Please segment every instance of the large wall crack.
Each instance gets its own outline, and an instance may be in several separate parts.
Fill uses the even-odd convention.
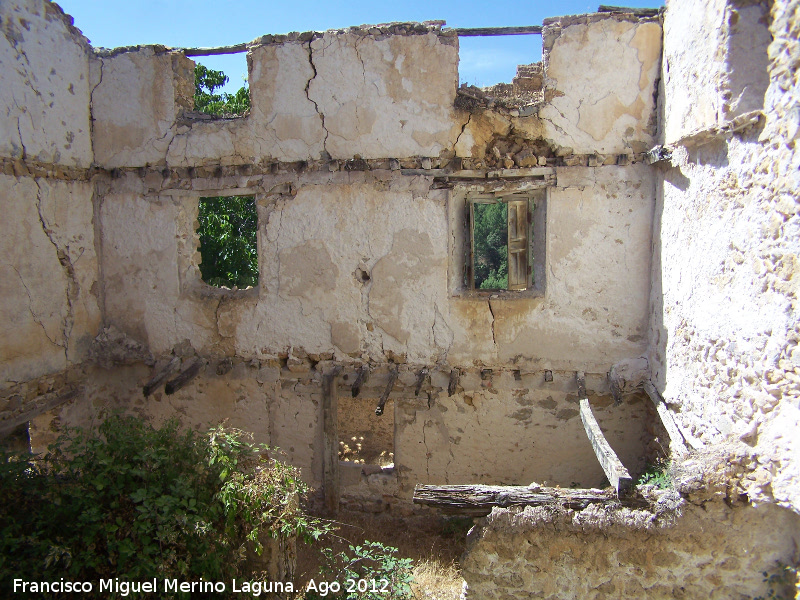
[[[74,303],[78,300],[79,286],[74,267],[67,251],[60,247],[52,229],[48,227],[42,209],[42,190],[38,180],[34,180],[37,187],[36,205],[40,224],[44,233],[54,248],[67,280],[65,292],[67,312],[63,320],[63,333],[65,357],[68,361],[68,346],[74,323]]]
[[[321,126],[325,133],[325,136],[323,140],[323,153],[328,156],[327,145],[329,134],[329,132],[325,124],[325,115],[320,110],[318,103],[310,97],[310,87],[311,83],[317,76],[317,70],[313,60],[313,55],[312,40],[307,43],[309,63],[312,69],[313,74],[307,82],[304,90],[308,100],[314,104],[315,109],[321,120]]]
[[[65,344],[60,344],[49,335],[45,326],[40,316],[36,314],[33,308],[33,299],[29,289],[22,275],[14,265],[8,265],[14,270],[26,292],[28,299],[28,309],[35,323],[37,323],[42,329],[45,336],[50,343],[59,348],[64,348],[66,352]]]
[[[491,330],[493,343],[496,347],[497,344],[495,330],[495,326],[496,320],[492,305],[491,300],[488,300],[487,303],[491,317],[492,315]]]

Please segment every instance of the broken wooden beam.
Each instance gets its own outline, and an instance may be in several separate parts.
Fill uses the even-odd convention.
[[[385,404],[391,392],[398,377],[398,369],[395,367],[390,370],[390,376],[388,384],[380,398],[377,406],[375,410],[375,414],[380,417],[383,413]]]
[[[26,403],[32,405],[30,409],[6,419],[0,421],[0,439],[4,438],[12,433],[19,427],[23,425],[39,415],[78,397],[85,389],[80,386],[75,386],[45,394],[34,399]]]
[[[180,366],[180,357],[173,357],[168,363],[154,374],[143,387],[143,393],[146,398],[169,376]]]
[[[585,430],[595,454],[609,482],[616,490],[618,497],[623,497],[633,488],[633,481],[629,473],[606,440],[598,423],[593,415],[585,389],[585,379],[583,373],[579,372],[577,376],[580,402],[580,414]]]
[[[512,506],[557,506],[579,510],[593,504],[620,505],[632,506],[647,505],[643,498],[628,498],[621,502],[611,490],[550,488],[537,486],[455,485],[418,485],[414,488],[413,503],[434,507],[448,514],[459,514],[477,517],[489,514],[493,507],[506,508]]]
[[[414,393],[415,397],[418,397],[423,385],[425,381],[428,376],[429,372],[427,368],[423,368],[418,374],[417,379],[415,386],[415,391]]]
[[[671,412],[653,383],[647,379],[643,383],[643,388],[653,403],[668,435],[669,439],[670,454],[677,456],[683,456],[689,453],[684,438],[677,425]]]
[[[336,515],[339,509],[340,491],[338,433],[338,392],[336,379],[342,369],[342,365],[337,365],[327,374],[323,376],[323,392],[322,396],[323,418],[323,491],[325,507],[329,514]]]
[[[443,31],[455,31],[459,37],[482,36],[526,35],[542,34],[542,26],[519,26],[517,27],[500,27],[478,28],[448,28]]]
[[[460,377],[460,370],[457,368],[453,368],[450,373],[450,377],[448,387],[448,396],[452,396],[455,392],[459,383]]]
[[[195,358],[186,369],[185,369],[177,376],[166,383],[165,388],[165,393],[169,395],[173,394],[185,386],[200,373],[201,368],[205,365],[205,360],[200,358]]]
[[[613,6],[604,5],[600,5],[597,12],[604,13],[631,14],[642,17],[654,17],[658,15],[661,9],[653,8],[637,8]]]
[[[351,390],[351,394],[354,399],[360,394],[361,388],[368,380],[370,372],[369,365],[365,364],[358,368],[358,370],[356,378],[352,386]]]

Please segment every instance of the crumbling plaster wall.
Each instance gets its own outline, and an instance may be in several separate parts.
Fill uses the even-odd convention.
[[[58,372],[83,360],[100,325],[98,290],[98,262],[94,246],[93,189],[87,170],[92,162],[89,67],[90,45],[55,4],[33,0],[0,4],[0,62],[4,79],[0,92],[0,180],[0,195],[5,213],[0,228],[0,278],[2,305],[0,312],[4,332],[0,346],[0,388],[13,393],[16,384]],[[27,410],[27,398],[4,395],[0,410]]]
[[[707,17],[721,26],[694,28],[696,12],[706,3],[668,2],[665,20],[665,106],[664,137],[672,150],[672,160],[662,167],[654,239],[658,240],[654,264],[651,368],[667,402],[672,406],[689,441],[703,454],[727,444],[745,468],[731,487],[755,501],[772,501],[800,511],[800,365],[797,272],[800,232],[800,156],[797,151],[800,108],[797,67],[800,56],[800,23],[795,2],[776,1],[753,35],[758,40],[771,33],[768,49],[769,86],[763,99],[763,117],[745,115],[723,123],[731,78],[725,72],[710,68],[703,80],[679,75],[706,64],[712,55],[720,66],[730,59],[733,43],[724,24],[737,21],[736,12],[760,6],[750,3],[721,4]],[[694,107],[717,107],[707,112],[687,113],[682,96]],[[748,63],[733,65],[732,69],[751,68]],[[719,31],[721,37],[709,36],[708,31]],[[697,56],[687,51],[696,47]]]

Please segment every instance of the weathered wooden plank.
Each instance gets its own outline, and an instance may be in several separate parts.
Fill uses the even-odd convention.
[[[542,26],[520,26],[518,27],[500,27],[478,28],[453,28],[448,30],[456,32],[458,36],[462,37],[475,36],[492,36],[515,35],[523,35],[542,34]]]
[[[643,384],[644,389],[647,394],[655,406],[658,414],[668,434],[670,450],[671,454],[678,456],[685,456],[688,452],[684,438],[676,424],[672,414],[666,405],[657,389],[651,381],[647,380]]]
[[[652,17],[657,16],[660,10],[656,8],[636,8],[600,5],[597,12],[604,13],[622,13],[633,14],[637,16]]]
[[[234,45],[219,47],[206,47],[184,48],[175,48],[174,50],[182,52],[186,56],[205,56],[231,54],[246,52],[249,48],[249,43],[240,43]]]
[[[323,412],[323,491],[325,506],[329,514],[334,515],[338,514],[340,497],[340,490],[338,434],[338,402],[337,377],[342,369],[341,365],[337,365],[327,374],[323,378],[323,392],[322,396]]]
[[[206,363],[204,359],[199,358],[195,358],[186,369],[185,369],[176,377],[168,381],[165,385],[165,394],[170,395],[176,392],[185,386],[200,373],[200,371]]]
[[[521,177],[543,177],[555,174],[555,169],[551,167],[521,167],[523,168],[506,169],[492,170],[487,172],[487,178],[493,179],[496,178]]]
[[[633,487],[633,481],[629,473],[606,440],[591,410],[588,399],[585,394],[585,385],[581,382],[578,389],[583,388],[583,392],[580,396],[580,415],[586,432],[593,449],[610,483],[616,490],[618,496],[622,497]]]
[[[628,498],[621,502],[611,490],[550,488],[538,486],[447,485],[418,485],[414,489],[413,503],[436,507],[446,513],[479,516],[487,515],[493,507],[528,506],[561,506],[567,508],[582,509],[591,504],[623,504],[627,506],[644,506],[647,502],[640,498]]]
[[[383,413],[385,404],[393,388],[398,377],[398,369],[395,367],[390,370],[390,376],[389,381],[384,391],[379,400],[379,402],[375,410],[375,414],[380,417]]]
[[[369,378],[370,370],[369,365],[365,364],[358,369],[356,378],[352,386],[351,391],[352,398],[356,398],[359,394],[363,385],[367,382]]]
[[[169,376],[179,367],[181,361],[179,357],[173,357],[165,366],[155,373],[147,383],[143,387],[143,393],[146,398]]]
[[[448,396],[451,396],[455,393],[459,383],[461,373],[458,368],[451,369],[448,387]]]
[[[40,396],[31,401],[33,408],[7,419],[0,421],[0,439],[9,435],[20,426],[28,422],[38,415],[53,409],[77,397],[83,392],[84,388],[80,386],[70,387]]]

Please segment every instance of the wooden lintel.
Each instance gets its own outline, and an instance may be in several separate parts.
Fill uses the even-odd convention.
[[[683,436],[674,420],[673,416],[657,389],[651,381],[647,380],[642,383],[645,391],[655,406],[658,414],[668,434],[669,440],[670,451],[672,455],[681,456],[688,454],[688,450]]]
[[[32,401],[33,408],[10,418],[0,421],[0,439],[10,435],[15,430],[29,421],[38,415],[53,409],[79,396],[83,391],[83,387],[78,386],[76,387],[70,387],[43,395],[36,398]]]
[[[428,368],[423,368],[418,374],[414,393],[415,397],[418,397],[423,385],[425,381],[428,376],[429,372]]]
[[[199,374],[201,369],[206,363],[204,359],[199,358],[195,358],[188,367],[181,372],[178,376],[168,381],[165,385],[165,392],[167,395],[171,395],[187,385],[187,384]]]
[[[352,386],[351,391],[352,398],[356,398],[359,394],[363,385],[368,381],[370,372],[369,365],[365,364],[358,368],[358,370],[356,378]]]
[[[643,17],[653,17],[658,15],[661,9],[653,8],[635,8],[614,6],[600,5],[597,12],[604,13],[608,13],[631,14]]]
[[[177,370],[180,364],[180,357],[173,357],[164,367],[157,371],[143,387],[143,393],[146,398],[168,377],[176,370]]]
[[[495,507],[506,508],[512,506],[558,506],[580,510],[591,504],[638,506],[645,506],[647,502],[640,498],[627,498],[621,501],[609,490],[552,488],[536,486],[447,485],[416,485],[413,497],[413,503],[435,507],[446,513],[467,515],[476,517],[486,515]]]
[[[629,473],[606,440],[592,412],[588,399],[584,394],[580,399],[580,414],[585,430],[595,454],[603,469],[610,483],[616,490],[619,497],[625,496],[633,486],[633,481]]]
[[[328,513],[335,516],[339,509],[340,495],[338,432],[338,403],[337,378],[342,369],[342,365],[337,365],[327,374],[323,376],[323,392],[322,396],[323,418],[323,490],[325,506]]]
[[[182,52],[185,56],[201,56],[220,55],[240,53],[248,51],[250,45],[247,43],[242,43],[234,45],[219,47],[207,47],[185,48],[175,48],[173,50]]]
[[[375,414],[380,417],[383,413],[385,404],[393,388],[398,377],[398,369],[395,367],[390,370],[390,376],[389,381],[384,391],[379,400],[379,402],[375,410]]]
[[[520,26],[518,27],[500,27],[478,28],[458,28],[446,29],[443,31],[455,31],[457,35],[461,37],[476,36],[493,36],[516,35],[533,35],[542,33],[542,26]]]
[[[460,378],[460,371],[457,367],[451,370],[450,375],[448,387],[448,396],[452,396],[456,391]]]

